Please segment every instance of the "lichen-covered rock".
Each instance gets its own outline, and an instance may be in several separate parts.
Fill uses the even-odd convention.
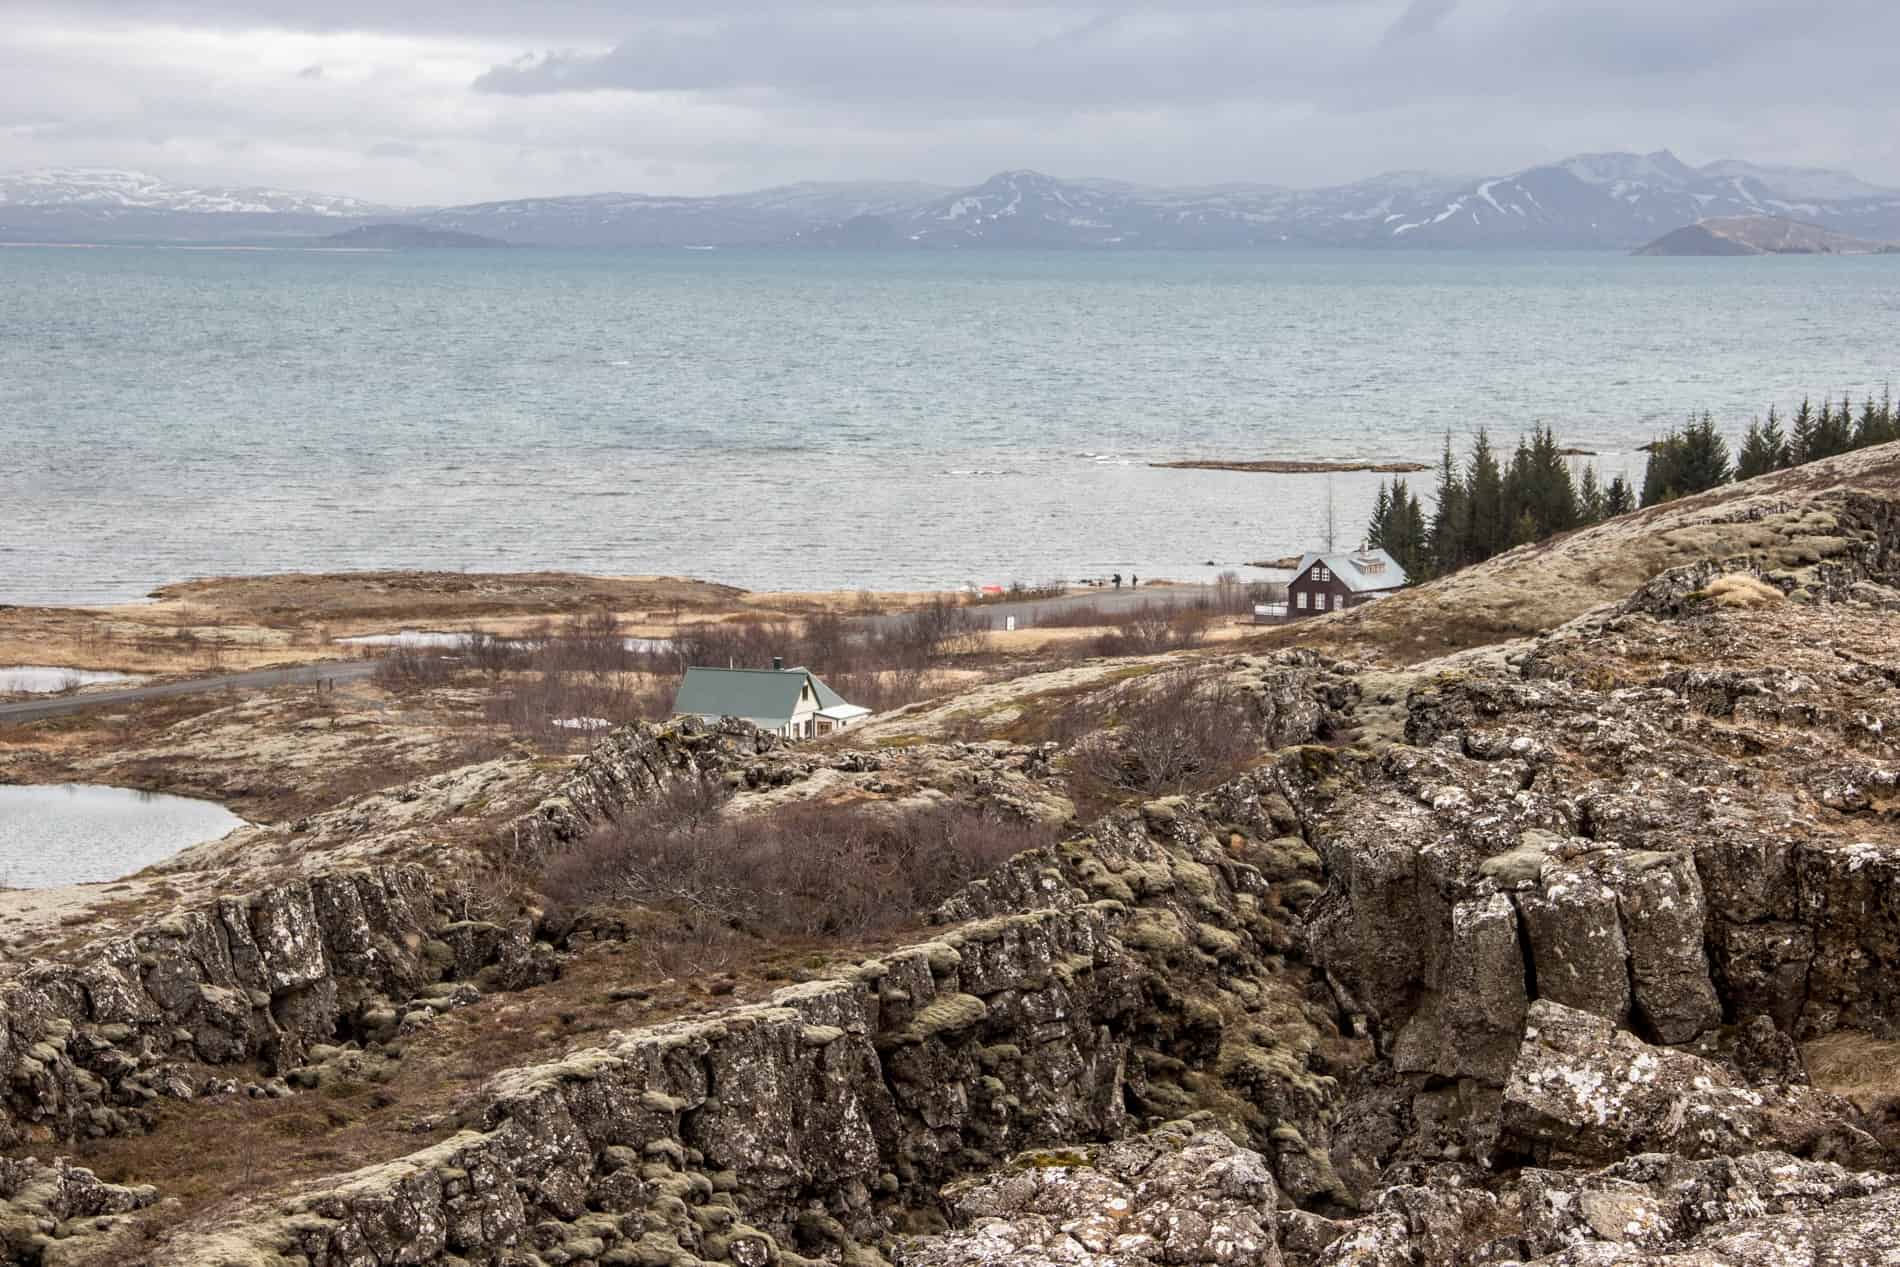
[[[893,1258],[899,1267],[1021,1267],[1053,1263],[1107,1267],[1129,1264],[1210,1265],[1214,1267],[1279,1267],[1282,1261],[1275,1237],[1275,1183],[1263,1158],[1216,1133],[1195,1133],[1184,1123],[1106,1145],[1019,1155],[985,1177],[952,1185],[943,1192],[954,1230],[938,1236],[905,1238]]]
[[[103,1261],[116,1254],[125,1254],[139,1233],[132,1221],[122,1217],[149,1205],[158,1198],[151,1186],[129,1187],[102,1182],[93,1173],[62,1159],[49,1163],[32,1158],[14,1159],[0,1157],[0,1261],[56,1267]]]
[[[174,1061],[222,1064],[257,1058],[281,1070],[297,1064],[308,1045],[334,1038],[340,1019],[372,993],[408,993],[430,973],[418,950],[430,928],[441,920],[433,879],[425,868],[400,864],[324,871],[158,918],[129,936],[94,944],[86,962],[36,961],[0,986],[0,1147],[18,1142],[28,1129],[64,1140],[137,1121],[141,1096],[127,1080],[142,1067]]]
[[[1853,1171],[1834,1164],[1801,1160],[1784,1153],[1766,1152],[1694,1161],[1670,1154],[1643,1153],[1598,1171],[1568,1172],[1531,1169],[1522,1173],[1518,1186],[1524,1255],[1538,1259],[1583,1245],[1623,1246],[1629,1251],[1660,1250],[1692,1240],[1708,1230],[1768,1215],[1805,1215],[1895,1189],[1893,1177]]]
[[[1771,1150],[1865,1167],[1889,1162],[1884,1150],[1858,1123],[1858,1114],[1847,1101],[1804,1087],[1751,1088],[1719,1065],[1681,1051],[1647,1045],[1602,1018],[1542,1000],[1529,1009],[1524,1043],[1503,1093],[1501,1121],[1503,1144],[1544,1164],[1601,1164],[1638,1152],[1667,1152],[1698,1158]]]

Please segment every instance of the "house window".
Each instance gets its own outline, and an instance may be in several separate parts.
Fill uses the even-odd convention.
[[[1313,572],[1314,579],[1319,582],[1327,582],[1330,578],[1330,574],[1327,568],[1323,565],[1316,565]]]
[[[1308,596],[1306,592],[1302,591],[1297,594],[1297,607],[1302,610],[1308,609]]]
[[[1332,610],[1338,611],[1342,609],[1343,605],[1343,600],[1342,596],[1336,594],[1332,596]]]

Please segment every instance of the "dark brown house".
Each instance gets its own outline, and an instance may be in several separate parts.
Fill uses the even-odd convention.
[[[1287,614],[1289,618],[1299,618],[1348,609],[1386,596],[1407,584],[1406,572],[1385,549],[1363,550],[1327,554],[1309,553],[1303,556],[1288,589]]]

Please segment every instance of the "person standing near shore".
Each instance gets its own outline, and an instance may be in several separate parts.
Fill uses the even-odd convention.
[[[1115,590],[1120,591],[1122,580],[1121,573],[1117,572],[1112,575],[1112,583]]]

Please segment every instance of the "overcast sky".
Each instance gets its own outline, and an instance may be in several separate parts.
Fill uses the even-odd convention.
[[[180,181],[300,187],[409,204],[609,190],[721,193],[804,179],[892,178],[967,185],[1007,166],[1175,185],[1249,180],[1311,187],[1407,167],[1491,174],[1580,151],[1671,148],[1691,163],[1724,157],[1847,168],[1876,183],[1900,186],[1900,79],[1887,63],[1900,44],[1900,0],[1177,0],[1161,4],[920,0],[847,5],[805,0],[7,0],[0,35],[0,169],[74,165],[129,167]]]

